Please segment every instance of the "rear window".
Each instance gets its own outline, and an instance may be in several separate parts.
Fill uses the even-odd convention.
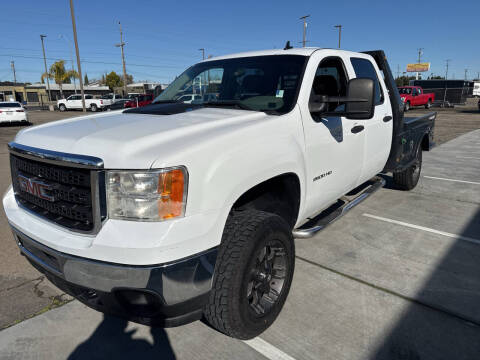
[[[0,103],[0,108],[17,108],[22,106],[20,104],[15,102],[10,102],[12,103]]]
[[[351,58],[351,63],[354,69],[357,78],[369,78],[374,81],[375,89],[375,105],[379,105],[379,104],[383,103],[383,91],[381,87],[378,79],[377,74],[373,65],[369,60],[361,58]]]

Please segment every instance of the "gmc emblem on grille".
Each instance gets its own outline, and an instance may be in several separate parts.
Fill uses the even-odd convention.
[[[52,185],[47,184],[41,181],[26,177],[22,175],[18,175],[18,180],[20,189],[30,194],[42,199],[52,202],[56,201],[55,200],[54,196],[48,194],[47,192],[53,189]]]

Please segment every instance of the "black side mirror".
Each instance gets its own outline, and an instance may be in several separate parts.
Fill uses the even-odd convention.
[[[374,81],[369,78],[356,78],[349,81],[347,90],[346,115],[349,119],[369,119],[373,117],[374,113],[374,100],[375,90]]]
[[[347,97],[316,95],[311,96],[309,103],[309,109],[312,114],[327,116],[345,116],[350,119],[369,119],[373,117],[374,111],[374,93],[375,89],[373,80],[369,78],[356,78],[349,81],[347,89]],[[328,112],[328,103],[345,103],[345,111]]]

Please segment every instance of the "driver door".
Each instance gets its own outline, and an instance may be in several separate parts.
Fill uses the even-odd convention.
[[[310,113],[307,100],[301,106],[305,137],[307,176],[306,182],[309,189],[307,193],[306,210],[308,214],[313,214],[326,207],[357,186],[357,182],[361,173],[364,156],[365,136],[363,130],[363,120],[350,120],[342,116],[330,116],[326,117]],[[311,95],[346,96],[347,85],[349,77],[345,67],[346,59],[337,54],[330,56],[326,50],[317,52],[312,55],[305,73],[304,83],[309,89]],[[339,103],[329,103],[329,112],[344,111],[345,104]]]

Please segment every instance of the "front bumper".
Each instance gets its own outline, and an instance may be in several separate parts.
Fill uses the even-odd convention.
[[[206,302],[210,291],[217,253],[217,247],[185,259],[165,264],[141,266],[117,264],[93,260],[66,254],[41,244],[12,226],[13,234],[22,254],[26,256],[32,265],[47,276],[56,286],[91,307],[102,312],[117,315],[139,323],[168,327],[181,325],[199,319],[202,315],[202,309]]]

